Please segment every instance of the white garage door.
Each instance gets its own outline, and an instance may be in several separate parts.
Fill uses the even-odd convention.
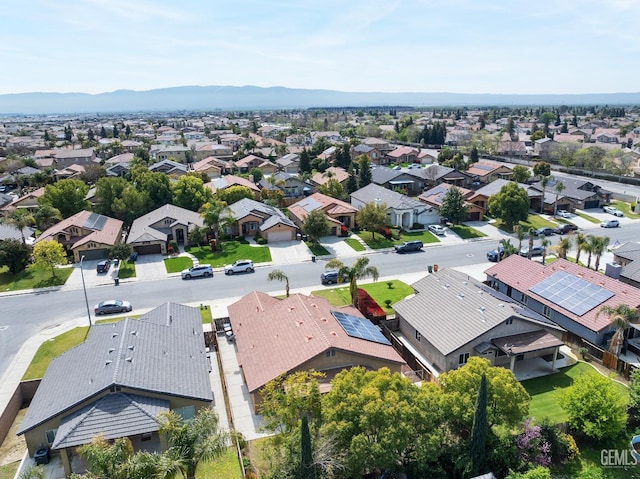
[[[268,235],[267,239],[269,243],[272,243],[282,241],[288,241],[292,240],[292,234],[290,230],[285,230],[287,231],[277,231],[269,232]]]

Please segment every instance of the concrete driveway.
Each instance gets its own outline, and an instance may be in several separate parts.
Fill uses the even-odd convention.
[[[634,220],[625,216],[621,217],[618,217],[604,211],[600,208],[581,210],[580,211],[592,217],[597,219],[602,222],[603,221],[613,219],[617,219],[620,223],[621,226],[634,222]],[[597,225],[586,220],[578,217],[581,221],[586,222],[585,228],[591,228]],[[575,218],[571,218],[570,221],[574,221]],[[577,226],[581,227],[577,222],[576,223]]]
[[[312,253],[303,241],[297,241],[285,241],[268,244],[272,259],[273,266],[291,264],[296,264],[307,261],[311,261]]]
[[[352,257],[364,254],[367,251],[356,251],[344,241],[347,238],[335,236],[328,236],[320,239],[320,244],[329,251],[330,255],[337,257]],[[352,234],[350,238],[361,241],[356,235]],[[365,247],[369,250],[371,248]]]
[[[96,267],[100,260],[84,260],[81,271],[79,262],[72,265],[73,271],[66,282],[64,287],[70,289],[79,289],[83,288],[82,281],[83,274],[86,287],[92,287],[101,285],[112,284],[117,276],[118,268],[112,264],[108,272],[104,273],[97,273]]]
[[[141,281],[164,279],[169,276],[164,263],[164,256],[160,254],[149,254],[147,255],[139,255],[135,263],[136,273],[136,278]]]

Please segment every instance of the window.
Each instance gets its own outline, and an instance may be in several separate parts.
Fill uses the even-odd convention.
[[[191,419],[195,416],[195,407],[193,406],[185,406],[185,407],[174,409],[174,412],[180,416],[184,421]]]
[[[468,353],[463,353],[459,355],[459,365],[463,365],[466,364],[469,358],[469,353],[467,352]]]
[[[523,293],[521,293],[520,301],[523,305],[527,305],[528,300],[528,296]]]
[[[329,349],[331,350],[327,350],[325,354],[327,358],[328,357],[335,357],[336,353],[337,352],[333,349]]]
[[[415,337],[417,341],[420,341],[421,339],[421,334],[417,329],[415,332]]]
[[[505,321],[505,325],[511,325],[513,322],[513,318],[509,318]]]
[[[550,317],[550,313],[551,313],[550,307],[545,305],[543,308],[543,316],[547,317],[548,318]]]
[[[49,430],[45,431],[46,440],[49,445],[53,444],[54,441],[57,433],[57,429],[51,429],[53,430]]]

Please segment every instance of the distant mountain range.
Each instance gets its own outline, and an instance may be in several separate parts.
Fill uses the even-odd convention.
[[[295,109],[318,107],[346,107],[397,106],[426,107],[459,106],[595,105],[640,105],[640,93],[560,94],[475,94],[453,93],[416,93],[346,92],[330,90],[296,89],[281,87],[266,88],[251,86],[236,87],[228,86],[184,86],[144,91],[122,90],[97,94],[73,93],[25,93],[0,95],[0,114],[52,114],[154,111],[209,111]]]

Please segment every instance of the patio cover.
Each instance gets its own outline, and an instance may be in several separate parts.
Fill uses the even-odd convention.
[[[515,355],[544,350],[561,346],[565,344],[559,339],[544,330],[535,331],[497,338],[492,339],[492,343],[499,349],[508,355]]]

